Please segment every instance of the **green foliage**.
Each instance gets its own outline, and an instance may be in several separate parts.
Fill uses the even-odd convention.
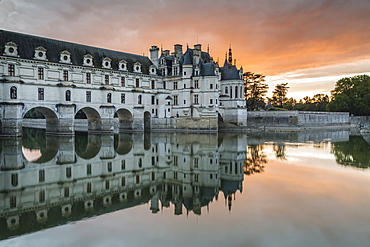
[[[272,98],[269,99],[271,103],[275,106],[282,108],[287,101],[289,99],[286,97],[289,87],[286,85],[289,83],[283,83],[281,84],[277,84],[275,87],[275,91],[274,89]]]
[[[311,98],[308,96],[305,97],[298,102],[295,99],[291,98],[287,100],[284,106],[284,109],[294,110],[303,111],[326,111],[327,104],[329,103],[329,96],[324,94],[316,94]]]
[[[267,110],[272,111],[285,111],[289,109],[287,109],[276,107],[272,107]]]
[[[336,82],[335,88],[331,92],[332,96],[332,100],[327,106],[327,110],[330,111],[348,112],[351,114],[358,116],[370,116],[370,76],[366,75],[356,75],[358,76],[343,78]]]
[[[350,136],[349,141],[333,143],[332,149],[332,153],[333,153],[336,159],[337,163],[346,166],[351,166],[364,169],[370,168],[370,145],[360,136]]]
[[[255,74],[251,72],[247,72],[243,74],[244,78],[245,96],[247,108],[248,110],[253,111],[260,110],[258,109],[264,108],[265,104],[265,97],[268,89],[268,85],[265,83],[265,76],[260,74]]]

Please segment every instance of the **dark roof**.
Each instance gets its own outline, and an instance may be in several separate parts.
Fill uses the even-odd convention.
[[[93,55],[93,60],[94,68],[102,68],[102,62],[103,58],[107,57],[111,59],[112,70],[118,70],[118,62],[124,59],[127,63],[127,68],[129,72],[133,72],[133,65],[137,62],[141,63],[142,67],[142,72],[145,74],[149,74],[149,67],[153,64],[148,57],[110,50],[62,41],[13,32],[2,30],[0,30],[0,47],[4,47],[7,42],[15,42],[18,46],[18,54],[21,58],[30,59],[34,59],[35,49],[36,48],[41,46],[47,49],[46,55],[49,62],[59,63],[60,59],[60,53],[65,50],[71,53],[71,61],[73,65],[82,66],[84,56],[88,54]]]
[[[229,64],[226,59],[223,67],[220,67],[221,76],[221,80],[230,80],[241,79],[240,76],[240,70],[237,69],[235,65],[229,65]]]

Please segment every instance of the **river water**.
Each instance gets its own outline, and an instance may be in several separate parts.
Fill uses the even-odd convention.
[[[370,136],[352,135],[347,131],[283,133],[230,133],[208,134],[164,133],[128,133],[116,135],[90,135],[78,132],[74,137],[58,137],[46,136],[44,130],[24,129],[23,139],[1,139],[0,204],[0,246],[234,246],[370,246]]]

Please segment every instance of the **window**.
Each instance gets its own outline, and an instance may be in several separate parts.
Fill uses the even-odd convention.
[[[213,89],[213,84],[210,84],[210,89]]]
[[[139,184],[140,182],[140,176],[138,175],[136,175],[136,184]]]
[[[238,88],[239,87],[235,86],[235,98],[238,98]]]
[[[66,176],[67,178],[71,178],[72,174],[72,172],[71,167],[67,167],[66,170]]]
[[[108,162],[107,164],[107,168],[108,172],[112,172],[112,162]]]
[[[140,94],[138,97],[138,104],[142,104],[142,96]]]
[[[199,158],[194,158],[194,167],[197,168],[198,168],[199,164]]]
[[[91,193],[92,189],[92,187],[91,182],[88,182],[87,185],[87,193]]]
[[[10,88],[10,98],[13,99],[17,99],[17,87],[13,86]]]
[[[87,164],[87,170],[86,174],[89,175],[91,175],[91,164]]]
[[[44,88],[38,88],[38,100],[44,100]]]
[[[122,177],[121,180],[121,186],[125,186],[126,182],[125,184],[126,180],[125,182],[125,177]]]
[[[213,99],[210,99],[210,103],[212,106],[213,103]]]
[[[225,87],[225,94],[228,94],[228,87]]]
[[[183,84],[183,89],[186,89],[186,84]]]
[[[86,102],[91,102],[91,91],[86,91]]]
[[[163,89],[166,89],[166,82],[163,82]]]
[[[195,182],[199,182],[199,174],[195,174],[194,181]]]
[[[178,179],[178,172],[174,171],[174,179]]]
[[[10,208],[15,208],[16,206],[16,197],[15,196],[11,196],[10,199]]]
[[[150,177],[152,177],[152,181],[155,181],[155,172],[152,172],[152,176]]]
[[[41,190],[39,193],[39,202],[41,203],[45,202],[45,190]]]
[[[151,82],[151,89],[155,89],[155,81],[153,79]]]
[[[186,71],[183,72],[184,76],[186,75]]]
[[[9,76],[15,76],[15,65],[13,64],[9,64],[8,67],[8,72]]]
[[[154,105],[155,105],[155,96],[151,96],[151,104]]]
[[[138,165],[139,168],[142,168],[142,160],[143,159],[139,158]]]
[[[200,81],[196,80],[194,82],[194,88],[198,89],[199,87],[199,82]]]
[[[105,85],[109,85],[109,75],[105,75]]]
[[[14,185],[14,187],[18,185],[18,174],[14,173],[16,174],[11,174],[11,183],[13,187]]]
[[[177,105],[178,105],[178,96],[176,95],[173,96],[173,101],[174,103],[172,104]]]
[[[173,89],[176,90],[178,89],[178,82],[173,82]]]
[[[173,156],[174,164],[174,166],[178,166],[178,156]]]
[[[172,75],[178,75],[178,68],[176,67],[173,68],[174,74]]]
[[[71,101],[71,91],[69,90],[67,90],[65,94],[65,100],[67,101]]]
[[[68,70],[63,70],[63,79],[64,81],[68,81],[69,77],[69,75]]]
[[[125,77],[121,77],[121,86],[124,87],[125,87]]]
[[[121,93],[121,103],[123,103],[124,105],[125,101],[125,94],[123,93]]]
[[[107,103],[111,103],[112,99],[112,95],[113,94],[109,93],[107,95]]]
[[[198,95],[194,95],[194,104],[199,104],[199,96]]]
[[[105,188],[107,191],[110,187],[110,183],[109,180],[106,180],[105,183]]]
[[[233,96],[232,91],[232,87],[230,85],[230,98],[234,97]]]
[[[140,82],[138,78],[137,77],[135,85],[136,87],[140,87]]]
[[[43,169],[41,170],[39,170],[39,182],[45,182],[45,170]]]
[[[38,79],[40,80],[44,80],[44,68],[38,68]]]
[[[64,190],[64,197],[69,197],[69,187],[65,187]]]
[[[91,73],[86,73],[86,82],[87,84],[91,84]]]
[[[121,160],[121,170],[125,170],[125,160]]]

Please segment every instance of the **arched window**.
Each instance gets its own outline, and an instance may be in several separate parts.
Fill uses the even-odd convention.
[[[111,103],[112,97],[111,93],[108,93],[107,96],[107,103]]]
[[[228,94],[228,87],[225,87],[225,94]]]
[[[142,104],[142,96],[140,94],[138,97],[138,104]]]
[[[67,90],[65,94],[65,100],[67,101],[71,101],[71,91],[69,90]]]
[[[13,99],[17,99],[17,87],[13,86],[10,88],[10,98]]]
[[[238,88],[239,87],[235,86],[235,98],[238,98]]]
[[[232,87],[231,85],[230,88],[230,98],[233,98]]]
[[[243,87],[242,85],[240,88],[240,97],[243,98],[244,98],[244,94]]]

